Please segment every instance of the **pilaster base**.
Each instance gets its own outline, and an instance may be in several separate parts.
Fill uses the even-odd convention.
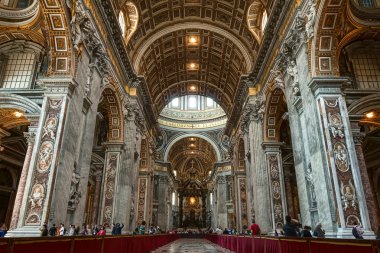
[[[5,237],[40,237],[41,235],[41,233],[40,226],[30,226],[26,227],[23,227],[8,231]]]

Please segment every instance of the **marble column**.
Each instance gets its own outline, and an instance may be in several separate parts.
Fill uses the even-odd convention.
[[[351,120],[351,126],[354,143],[360,172],[361,178],[363,184],[363,188],[367,205],[370,222],[370,226],[374,232],[376,231],[379,225],[380,214],[380,210],[377,206],[375,195],[370,180],[364,156],[362,145],[364,138],[364,133],[361,133],[359,123],[358,121]]]
[[[8,237],[20,236],[24,237],[37,236],[41,235],[39,229],[43,224],[48,222],[58,211],[60,215],[66,214],[67,200],[65,197],[68,192],[60,192],[61,201],[52,201],[57,194],[57,185],[67,181],[70,175],[60,176],[67,171],[63,168],[66,160],[62,158],[67,150],[63,144],[66,122],[72,117],[68,112],[70,100],[69,98],[76,85],[72,80],[62,79],[57,83],[49,79],[45,84],[46,88],[45,95],[43,102],[36,135],[27,175],[24,193],[22,199],[17,227],[8,233]]]
[[[313,93],[316,101],[322,139],[323,137],[324,158],[321,162],[323,163],[330,177],[327,183],[331,185],[333,199],[336,209],[330,210],[330,215],[337,215],[336,234],[333,236],[342,237],[352,237],[352,228],[357,221],[366,230],[370,228],[368,210],[359,166],[356,152],[348,117],[345,99],[342,95],[341,88],[346,79],[342,78],[314,78],[308,85]],[[318,202],[318,208],[320,208],[322,203]],[[326,196],[319,196],[325,199],[327,199]],[[316,189],[317,194],[319,195],[318,189]],[[313,169],[314,172],[318,171]]]
[[[247,181],[252,181],[253,195],[253,206],[254,214],[253,218],[259,223],[262,233],[269,233],[272,229],[270,213],[268,210],[270,210],[268,179],[266,159],[262,145],[263,141],[263,116],[265,109],[263,97],[257,95],[250,97],[243,113],[245,129],[248,134],[248,151],[247,155],[250,160],[250,175]]]
[[[227,183],[226,176],[224,175],[221,175],[217,176],[217,211],[216,215],[217,219],[217,226],[222,227],[220,228],[225,228],[228,226],[227,209],[226,201],[227,199]]]
[[[160,175],[159,178],[158,195],[159,193],[158,206],[158,213],[157,211],[158,220],[157,224],[153,225],[157,225],[164,230],[166,230],[167,218],[167,201],[169,196],[167,195],[168,191],[168,177],[165,175]]]
[[[144,132],[143,118],[136,99],[131,99],[124,106],[124,118],[125,116],[124,125],[124,150],[122,158],[122,165],[120,169],[120,174],[118,178],[117,185],[118,190],[116,198],[115,208],[118,210],[123,210],[123,212],[118,212],[115,218],[126,225],[126,230],[132,231],[134,229],[130,220],[134,218],[130,216],[133,208],[132,203],[135,203],[134,199],[136,195],[138,172],[139,167],[142,132]]]
[[[183,222],[183,201],[184,197],[182,193],[179,193],[179,227],[182,228]]]
[[[207,217],[206,214],[206,210],[207,202],[206,204],[207,198],[207,192],[203,191],[202,194],[201,199],[202,197],[202,226],[205,227],[206,227],[207,219],[206,221]]]
[[[29,132],[24,132],[24,137],[26,138],[28,145],[22,170],[20,178],[18,187],[15,201],[13,211],[10,227],[10,230],[15,229],[19,220],[19,216],[20,212],[21,204],[24,194],[26,182],[27,178],[33,150],[35,139],[36,133],[36,129],[33,129],[29,128]]]
[[[96,167],[97,170],[95,174],[95,187],[93,203],[92,214],[92,224],[98,224],[98,217],[100,205],[100,193],[101,191],[103,171],[101,170],[104,168],[98,168]]]
[[[273,142],[267,142],[262,144],[265,150],[267,168],[269,180],[268,180],[270,192],[271,207],[272,227],[272,232],[278,227],[284,226],[287,207],[286,200],[284,182],[284,178],[282,165],[281,152],[281,143]]]
[[[284,173],[284,181],[285,193],[287,205],[287,212],[285,212],[295,218],[297,218],[297,214],[294,209],[293,196],[292,191],[291,178],[291,174],[283,165]]]

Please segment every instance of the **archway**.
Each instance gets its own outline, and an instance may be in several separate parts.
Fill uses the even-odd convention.
[[[278,143],[281,151],[281,160],[283,176],[282,180],[284,181],[283,188],[284,195],[286,206],[285,213],[297,219],[300,219],[300,212],[296,174],[293,153],[292,141],[287,104],[284,92],[280,87],[275,88],[269,93],[267,104],[267,112],[264,125],[265,125],[265,140],[270,143]],[[279,219],[277,220],[284,220],[280,215],[276,214],[277,210],[273,210]]]

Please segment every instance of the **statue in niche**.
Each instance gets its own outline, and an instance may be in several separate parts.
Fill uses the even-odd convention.
[[[310,162],[309,164],[305,174],[306,180],[309,184],[310,188],[310,192],[312,203],[316,203],[316,197],[314,184],[314,180],[312,168]]]
[[[81,27],[86,18],[85,12],[82,8],[80,1],[75,1],[74,14],[70,23],[72,33],[73,43],[75,51],[79,52],[79,45],[83,40],[83,36],[82,32]]]
[[[340,189],[341,191],[341,197],[343,206],[343,210],[346,211],[350,206],[354,208],[356,211],[356,195],[354,185],[352,184],[352,180],[350,179],[348,183],[348,185],[343,185],[345,184],[341,181]]]
[[[316,11],[316,3],[312,0],[310,0],[309,4],[308,2],[309,9],[306,15],[307,22],[306,25],[306,34],[308,39],[312,38],[314,35],[314,30]]]
[[[347,172],[349,170],[348,161],[348,157],[346,148],[343,143],[342,143],[339,142],[334,145],[334,151],[335,163],[338,169],[343,172]]]
[[[287,72],[291,77],[292,75],[293,80],[292,87],[293,91],[293,95],[295,96],[299,96],[300,94],[299,81],[297,65],[294,59],[292,59],[289,64],[287,68]]]
[[[31,204],[31,208],[40,207],[42,207],[42,203],[45,197],[45,193],[44,187],[40,184],[35,184],[32,189],[32,193],[29,199],[29,203]]]
[[[74,162],[74,167],[72,175],[71,182],[69,197],[69,208],[75,209],[79,203],[80,197],[81,199],[81,194],[79,190],[80,176],[79,172],[77,169],[77,164],[78,163]]]
[[[304,16],[303,18],[300,12],[299,12],[296,17],[294,29],[298,31],[302,31],[304,29],[305,25],[305,21]]]
[[[93,75],[95,64],[91,63],[90,63],[87,70],[87,76],[86,83],[84,89],[84,97],[88,97],[90,95],[92,82],[93,82]]]
[[[343,126],[341,118],[342,117],[338,114],[332,114],[329,112],[328,116],[329,120],[329,124],[328,125],[331,131],[334,138],[338,137],[342,138],[344,137]]]

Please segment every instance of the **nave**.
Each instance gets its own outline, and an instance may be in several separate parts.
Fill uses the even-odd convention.
[[[207,253],[228,253],[232,252],[232,251],[225,249],[207,240],[203,239],[189,239],[183,238],[185,239],[180,239],[173,242],[169,244],[159,248],[156,250],[152,251],[152,253]]]

